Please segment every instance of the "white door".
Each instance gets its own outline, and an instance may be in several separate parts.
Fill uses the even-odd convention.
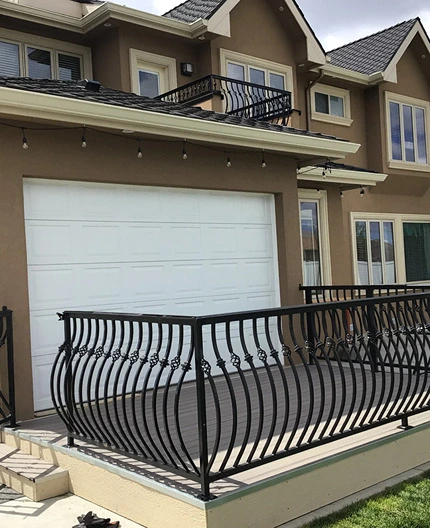
[[[63,328],[55,314],[66,309],[196,315],[274,307],[279,305],[278,279],[273,195],[169,189],[148,187],[25,179],[24,188],[35,409],[39,410],[51,407],[49,388],[50,370],[59,345],[63,339]]]

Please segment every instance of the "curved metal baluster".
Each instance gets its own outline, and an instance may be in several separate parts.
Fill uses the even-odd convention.
[[[265,358],[264,364],[269,380],[272,397],[272,420],[266,442],[260,454],[260,459],[264,458],[267,451],[272,441],[278,417],[278,401],[275,382],[274,383],[273,373]],[[264,324],[266,339],[273,358],[273,350],[275,354],[276,352],[274,349],[273,344],[270,338],[269,323],[269,317],[264,317],[265,324]],[[254,340],[259,352],[259,356],[266,358],[266,352],[263,356],[260,340],[256,331],[254,334]],[[255,330],[257,330],[256,323],[255,325]]]
[[[424,315],[425,309],[424,307],[426,300],[421,298],[420,301],[416,308],[419,315],[423,338],[422,345],[422,353],[418,367],[415,373],[416,376],[421,378],[421,390],[416,402],[415,408],[421,408],[425,405],[424,400],[428,393],[429,388],[428,385],[429,361],[430,357],[429,355],[430,349],[429,328]],[[425,363],[421,369],[421,362]]]
[[[169,393],[174,372],[180,367],[180,359],[182,354],[184,337],[184,328],[182,325],[178,325],[178,342],[176,355],[170,362],[170,371],[167,377],[163,395],[163,399],[162,404],[164,428],[168,439],[169,445],[185,471],[189,471],[189,467],[187,466],[186,462],[177,450],[170,431],[171,427],[168,418],[168,409]]]
[[[180,407],[181,395],[186,375],[192,368],[192,363],[194,355],[194,338],[190,328],[190,344],[188,354],[185,362],[181,366],[182,372],[177,384],[175,393],[174,406],[175,426],[181,448],[189,462],[195,474],[199,476],[201,475],[200,469],[195,463],[191,455],[189,448],[186,447],[182,431],[180,419]]]
[[[146,414],[146,400],[148,389],[148,385],[153,368],[158,364],[159,358],[159,352],[161,348],[162,336],[159,332],[155,353],[149,358],[149,367],[146,372],[141,391],[141,413],[144,427],[146,435],[147,435],[153,449],[158,458],[163,464],[168,465],[167,459],[165,457],[161,452],[154,440],[152,432],[148,425],[148,422]],[[159,322],[157,326],[159,328],[160,324]],[[154,461],[158,459],[154,457]]]
[[[159,359],[159,355],[163,346],[164,340],[163,324],[158,323],[158,334],[159,338],[156,352],[149,362],[153,362],[156,359],[161,368],[158,370],[152,391],[152,415],[156,433],[162,449],[176,470],[179,466],[171,454],[164,441],[159,425],[157,407],[157,400],[160,382],[163,371],[168,364],[168,359],[171,351],[172,343],[172,325],[168,324],[168,329],[166,349],[164,358]]]
[[[269,346],[271,349],[271,355],[275,360],[281,376],[285,404],[283,421],[277,441],[272,451],[272,454],[276,454],[285,436],[288,425],[290,414],[290,392],[284,367],[279,358],[279,352],[275,350],[270,336],[269,334],[268,340]],[[282,320],[281,316],[277,316],[277,331],[279,340],[283,351],[285,345],[282,328]],[[277,354],[272,354],[273,350]]]

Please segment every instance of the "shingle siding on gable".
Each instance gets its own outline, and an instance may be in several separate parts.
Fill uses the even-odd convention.
[[[184,22],[191,23],[201,18],[204,19],[209,19],[226,0],[188,0],[164,14],[163,16]]]
[[[419,19],[416,18],[396,25],[387,29],[328,52],[332,65],[368,75],[379,72],[384,71],[387,67],[403,42]]]

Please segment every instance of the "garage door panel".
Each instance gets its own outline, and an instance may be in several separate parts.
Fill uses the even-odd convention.
[[[24,189],[33,358],[36,409],[50,407],[47,379],[58,347],[63,342],[63,325],[57,321],[56,312],[67,310],[108,311],[115,312],[196,315],[267,308],[277,305],[278,295],[273,200],[272,196],[209,191],[182,190],[133,186],[26,180]],[[205,343],[210,341],[209,333],[205,338]]]

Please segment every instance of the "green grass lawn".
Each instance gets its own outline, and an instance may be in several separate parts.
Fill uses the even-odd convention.
[[[316,520],[309,524],[304,528],[430,528],[430,470],[421,476],[398,485],[385,491],[378,495],[366,500],[361,501],[325,518]]]

